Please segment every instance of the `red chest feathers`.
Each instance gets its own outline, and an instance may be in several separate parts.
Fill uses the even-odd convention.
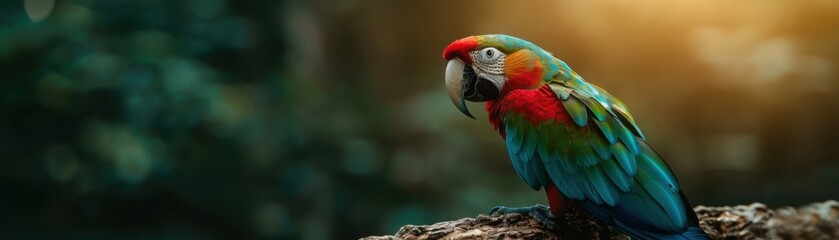
[[[534,126],[547,121],[561,122],[567,124],[572,123],[572,119],[563,106],[560,100],[550,88],[547,84],[536,89],[530,90],[514,90],[496,100],[487,102],[486,107],[490,122],[499,133],[505,138],[504,128],[501,128],[504,117],[511,113],[523,116]]]

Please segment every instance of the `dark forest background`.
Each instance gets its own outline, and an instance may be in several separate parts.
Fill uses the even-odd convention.
[[[598,84],[626,102],[650,141],[675,170],[693,205],[725,205],[764,202],[771,206],[794,205],[839,198],[839,126],[837,66],[839,59],[839,2],[833,1],[583,1],[391,1],[369,0],[310,1],[202,0],[5,0],[0,3],[0,196],[0,238],[136,239],[347,239],[392,233],[405,224],[425,224],[486,213],[495,205],[520,206],[546,202],[543,193],[532,191],[521,182],[510,165],[502,140],[492,131],[479,104],[470,105],[479,120],[464,117],[451,105],[444,89],[442,49],[456,38],[487,33],[505,33],[527,39],[555,53],[590,82]]]

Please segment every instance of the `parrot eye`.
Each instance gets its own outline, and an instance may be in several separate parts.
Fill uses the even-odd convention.
[[[491,47],[489,47],[482,50],[481,53],[483,60],[487,62],[495,61],[496,60],[502,55],[499,50],[496,49]]]

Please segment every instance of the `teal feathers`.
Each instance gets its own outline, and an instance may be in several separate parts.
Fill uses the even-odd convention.
[[[510,156],[517,173],[531,188],[538,189],[552,183],[567,197],[581,202],[588,208],[597,208],[591,212],[599,217],[624,224],[639,225],[674,233],[685,231],[688,227],[688,213],[675,178],[661,158],[647,143],[624,105],[604,91],[580,80],[550,82],[548,86],[556,105],[565,111],[556,114],[566,114],[564,123],[561,116],[544,114],[546,108],[525,108],[542,112],[511,111],[506,114],[504,122],[505,138]]]

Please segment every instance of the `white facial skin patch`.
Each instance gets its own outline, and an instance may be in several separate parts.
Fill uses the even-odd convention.
[[[488,47],[483,49],[472,51],[469,53],[471,58],[473,59],[473,66],[477,73],[479,78],[483,78],[488,80],[491,82],[500,90],[504,85],[506,78],[504,74],[505,54],[494,48]]]

